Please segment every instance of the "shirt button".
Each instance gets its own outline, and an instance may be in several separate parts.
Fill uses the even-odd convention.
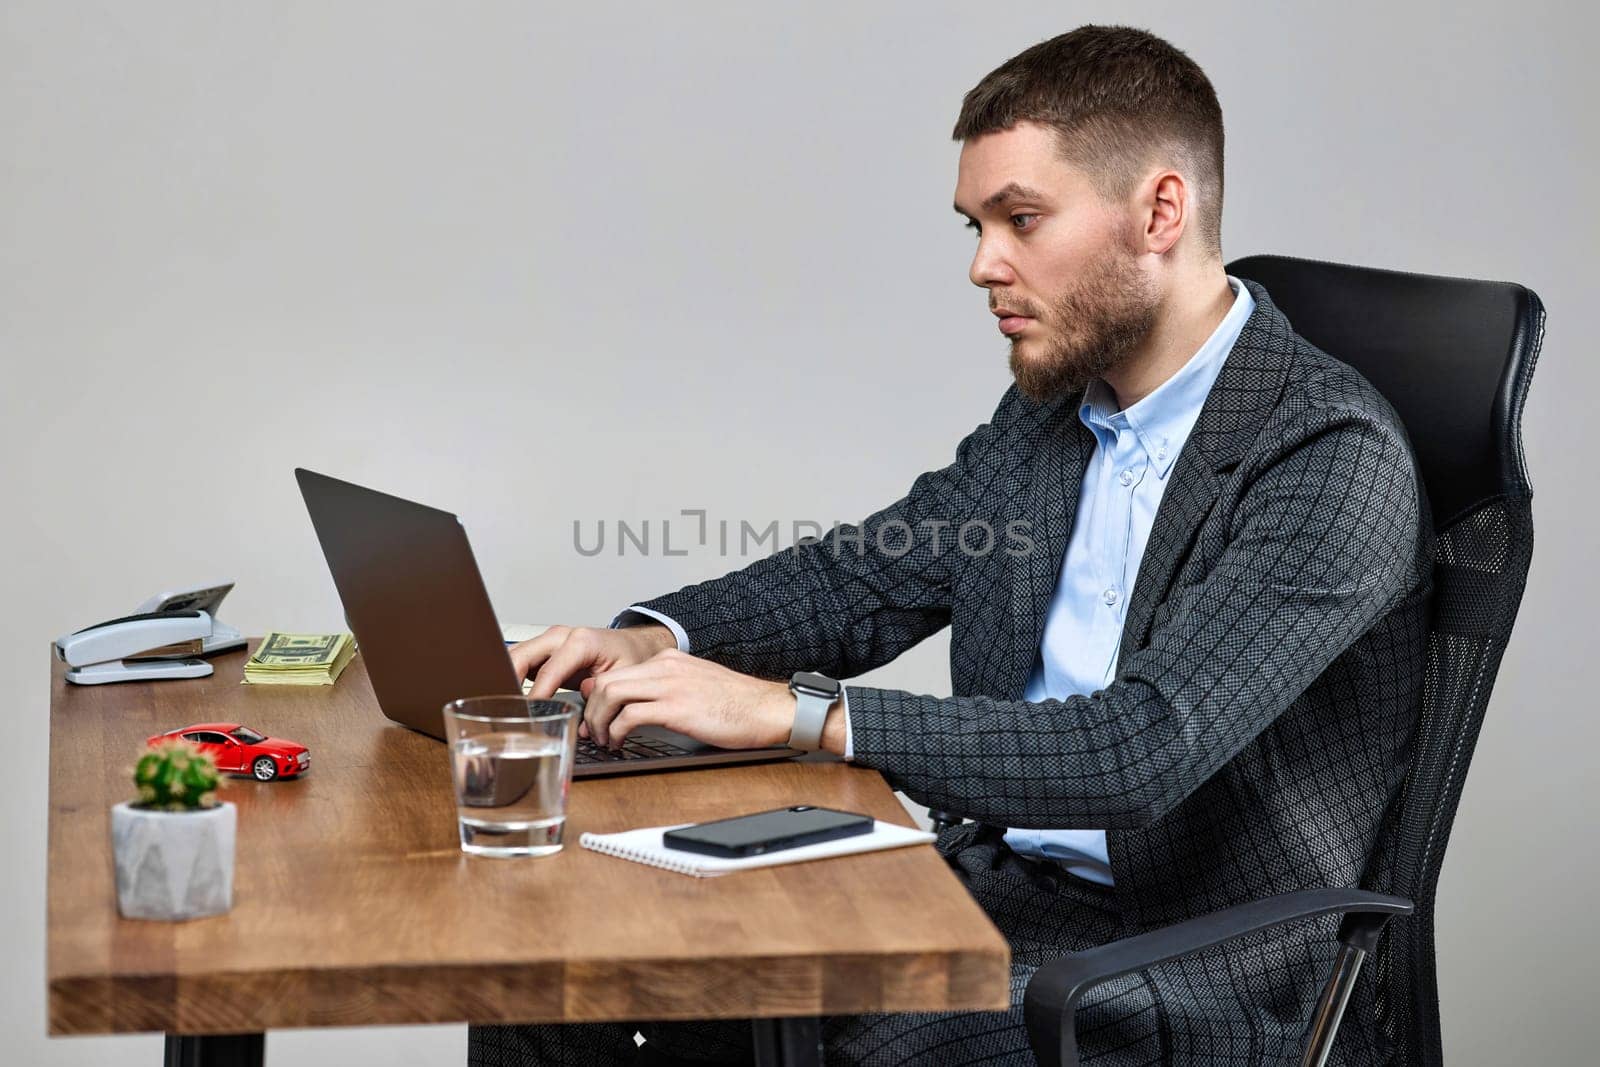
[[[1119,598],[1118,590],[1114,588],[1107,588],[1102,595],[1102,599],[1107,606],[1114,606],[1117,602]]]
[[[1161,460],[1165,459],[1167,455],[1167,447],[1161,447],[1158,451],[1157,458]]]
[[[1134,480],[1134,472],[1130,469],[1125,469],[1119,476],[1119,480],[1123,486],[1130,486]]]

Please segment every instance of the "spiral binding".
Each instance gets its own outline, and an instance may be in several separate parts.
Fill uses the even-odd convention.
[[[724,872],[708,870],[700,865],[632,847],[621,845],[603,835],[585,833],[580,836],[581,846],[598,852],[697,877],[703,877]]]

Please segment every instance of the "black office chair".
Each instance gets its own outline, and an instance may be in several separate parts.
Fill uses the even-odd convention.
[[[1366,869],[1372,890],[1329,887],[1263,899],[1061,958],[1036,971],[1026,991],[1025,1018],[1034,1054],[1045,1067],[1077,1065],[1074,1010],[1086,990],[1118,977],[1300,919],[1343,913],[1334,969],[1314,1009],[1303,1064],[1322,1067],[1364,959],[1369,953],[1380,1040],[1398,1067],[1435,1067],[1442,1062],[1434,950],[1434,897],[1443,854],[1493,682],[1520,603],[1532,552],[1531,489],[1524,463],[1519,421],[1543,335],[1544,309],[1537,295],[1519,285],[1410,274],[1274,256],[1256,256],[1230,263],[1228,273],[1260,282],[1300,335],[1361,371],[1394,405],[1408,429],[1430,499],[1438,538],[1434,619],[1428,638],[1423,703],[1406,780]]]

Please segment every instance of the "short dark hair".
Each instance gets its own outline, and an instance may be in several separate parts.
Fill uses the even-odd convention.
[[[1214,88],[1200,67],[1186,54],[1152,33],[1129,27],[1087,25],[1029,47],[991,72],[965,95],[952,138],[959,141],[1010,128],[1025,120],[1055,129],[1063,158],[1087,170],[1100,196],[1118,200],[1130,193],[1139,171],[1161,152],[1176,152],[1195,186],[1196,226],[1206,250],[1220,258],[1224,135],[1221,110]]]

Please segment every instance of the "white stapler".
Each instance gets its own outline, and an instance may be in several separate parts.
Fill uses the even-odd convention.
[[[66,680],[80,685],[135,680],[206,677],[214,672],[211,663],[193,658],[161,658],[199,653],[213,626],[210,616],[201,610],[142,613],[109,621],[60,637],[55,643],[56,657],[67,663]]]
[[[232,587],[232,582],[158,594],[140,605],[135,614],[105,622],[61,637],[55,643],[56,656],[67,664],[66,681],[87,685],[124,681],[205,677],[213,673],[213,665],[197,657],[244,646],[246,640],[233,628],[216,622],[213,614]]]
[[[233,581],[156,594],[134,609],[138,614],[176,611],[199,610],[211,616],[211,634],[204,638],[200,654],[207,655],[245,646],[246,640],[237,629],[220,622],[217,617],[221,603],[234,586]]]

